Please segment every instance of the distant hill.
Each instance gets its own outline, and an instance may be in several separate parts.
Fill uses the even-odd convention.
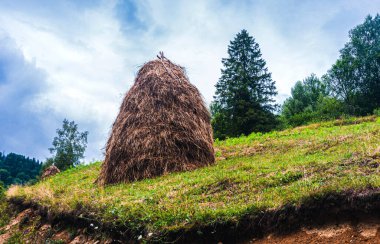
[[[24,184],[30,182],[35,182],[36,178],[39,174],[41,169],[41,162],[33,158],[31,159],[25,156],[13,153],[5,154],[0,152],[0,181],[6,186],[13,184]]]

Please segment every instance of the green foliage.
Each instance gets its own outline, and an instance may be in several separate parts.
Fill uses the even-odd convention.
[[[61,170],[61,171],[80,164],[80,159],[84,158],[84,153],[87,146],[87,139],[88,133],[87,131],[83,132],[78,132],[78,125],[73,121],[70,122],[66,119],[64,119],[62,128],[57,130],[57,136],[53,138],[52,148],[48,148],[53,155],[54,156],[46,161],[45,166],[53,164]]]
[[[380,72],[380,14],[374,17],[368,16],[364,23],[351,30],[349,34],[350,40],[340,52],[340,57],[328,72],[320,80],[314,75],[309,76],[302,82],[298,81],[292,89],[292,96],[285,101],[282,108],[282,120],[286,125],[293,126],[350,115],[366,115],[371,113],[375,113],[375,109],[380,107],[380,80],[379,76]]]
[[[13,233],[7,241],[6,243],[9,244],[17,244],[24,243],[23,238],[23,233],[19,232],[21,231],[15,231],[17,232]]]
[[[304,124],[337,118],[344,114],[344,107],[342,103],[335,98],[329,97],[326,84],[314,74],[312,74],[302,81],[298,81],[291,90],[291,98],[286,99],[282,107],[282,115],[284,123],[291,126],[298,126]]]
[[[378,109],[374,109],[373,114],[377,116],[380,116],[380,108],[376,108]]]
[[[326,96],[327,97],[322,97],[318,100],[316,109],[317,115],[317,121],[329,120],[340,117],[345,116],[345,110],[343,102],[337,99],[332,97]]]
[[[210,109],[212,116],[211,124],[213,129],[213,134],[214,138],[219,139],[224,139],[228,137],[229,135],[227,131],[229,121],[227,117],[227,114],[222,111],[224,111],[218,103],[212,102],[210,106]]]
[[[378,14],[374,17],[368,16],[363,24],[359,25],[350,31],[349,36],[350,40],[340,52],[340,57],[324,77],[324,79],[335,97],[343,101],[349,114],[356,115],[363,115],[371,113],[374,109],[380,107],[380,80],[379,76],[380,72],[380,15]]]
[[[8,204],[5,198],[5,187],[1,181],[0,182],[0,228],[7,224],[9,222],[10,218],[8,208]],[[1,231],[0,234],[1,236]]]
[[[287,117],[283,117],[283,123],[286,125],[284,126],[291,127],[298,126],[310,123],[310,122],[315,121],[317,116],[316,112],[308,111],[304,112],[301,112],[296,114],[292,116]]]
[[[212,122],[215,138],[222,138],[244,134],[246,135],[252,132],[264,131],[268,131],[272,129],[276,126],[276,121],[273,113],[276,108],[273,97],[277,94],[275,84],[270,75],[266,67],[266,63],[261,56],[261,52],[259,46],[246,30],[242,30],[228,46],[228,53],[229,57],[222,59],[223,67],[221,77],[216,85],[216,93],[211,108],[213,118]]]
[[[380,178],[377,165],[379,157],[374,154],[380,143],[380,118],[373,117],[354,118],[325,122],[282,131],[274,131],[267,133],[255,133],[237,138],[230,138],[224,141],[216,140],[215,147],[218,158],[215,165],[187,172],[179,172],[131,183],[126,183],[100,187],[95,184],[102,162],[75,167],[32,186],[14,188],[10,196],[46,207],[53,214],[74,213],[92,218],[110,227],[127,229],[134,233],[136,238],[142,233],[152,233],[157,239],[172,231],[178,233],[203,227],[210,227],[228,222],[238,223],[243,218],[281,209],[285,206],[298,206],[310,202],[317,197],[322,197],[330,194],[380,188]]]
[[[8,183],[9,180],[10,182],[11,177],[10,172],[9,174],[8,170],[2,168],[1,170],[0,168],[0,181],[4,183]]]
[[[12,184],[25,184],[35,180],[39,173],[41,168],[41,164],[38,160],[29,158],[22,155],[19,155],[14,153],[10,153],[6,155],[1,153],[0,154],[0,182],[3,182],[6,187]]]
[[[5,188],[3,183],[1,181],[0,183],[0,201],[4,198]]]
[[[308,112],[316,111],[318,102],[319,99],[325,97],[328,93],[325,84],[314,74],[312,74],[306,78],[302,81],[297,81],[295,85],[291,90],[291,97],[286,100],[283,105],[283,113],[285,117],[289,118],[297,114]]]

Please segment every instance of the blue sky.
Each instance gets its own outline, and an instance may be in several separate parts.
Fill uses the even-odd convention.
[[[60,127],[63,119],[76,120],[81,130],[89,130],[89,141],[85,161],[103,158],[103,149],[124,94],[129,89],[140,66],[145,62],[154,58],[162,50],[168,58],[181,65],[186,67],[190,81],[198,87],[208,104],[214,93],[214,86],[220,76],[221,58],[226,57],[227,45],[242,28],[247,29],[260,45],[261,51],[278,89],[277,101],[282,102],[289,94],[294,83],[312,73],[323,75],[339,56],[339,51],[347,41],[349,30],[361,23],[368,14],[374,15],[380,12],[380,0],[323,0],[273,1],[267,0],[247,1],[205,0],[183,1],[175,0],[159,1],[155,0],[125,1],[26,1],[1,0],[0,8],[0,151],[20,153],[43,160],[49,156],[48,148],[51,144],[56,128]]]

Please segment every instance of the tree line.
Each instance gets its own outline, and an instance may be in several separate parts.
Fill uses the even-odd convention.
[[[33,158],[25,157],[25,156],[13,153],[6,154],[4,153],[0,153],[0,185],[8,186],[12,184],[19,184],[34,183],[37,179],[38,175],[39,176],[42,164],[41,162]]]
[[[291,91],[291,95],[281,106],[275,103],[274,97],[277,93],[275,84],[263,58],[258,44],[252,36],[245,30],[237,34],[228,47],[228,58],[222,59],[223,67],[221,71],[221,76],[216,85],[216,93],[210,107],[215,138],[222,139],[244,135],[254,132],[265,132],[325,120],[338,118],[346,116],[361,116],[380,113],[380,16],[378,13],[375,17],[368,16],[363,23],[352,29],[349,33],[349,40],[341,50],[339,58],[321,78],[312,73],[301,81],[297,81]]]

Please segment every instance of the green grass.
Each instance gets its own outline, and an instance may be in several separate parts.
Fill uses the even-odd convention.
[[[1,228],[8,224],[10,220],[10,216],[11,214],[9,212],[8,203],[6,200],[4,195],[3,194],[1,186],[0,187],[0,235],[3,234],[4,231]]]
[[[10,214],[8,214],[8,206],[6,201],[1,199],[0,200],[0,235],[3,234],[4,231],[1,228],[8,224],[10,219]]]
[[[266,210],[280,209],[286,204],[299,205],[313,198],[332,193],[380,187],[380,118],[374,117],[359,118],[315,124],[283,131],[264,134],[252,134],[246,137],[234,138],[215,142],[217,161],[215,165],[190,172],[175,173],[152,179],[148,179],[133,183],[115,185],[101,188],[94,184],[101,166],[100,162],[71,169],[32,186],[10,188],[8,197],[21,199],[46,207],[53,213],[67,213],[74,212],[112,226],[121,226],[130,230],[134,233],[152,233],[158,237],[173,231],[195,228],[228,222],[238,222],[245,215],[254,215]]]

